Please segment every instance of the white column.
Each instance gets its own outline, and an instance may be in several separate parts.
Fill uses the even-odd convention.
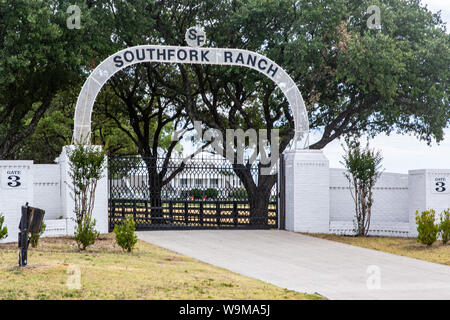
[[[21,215],[21,207],[27,203],[31,206],[33,206],[33,180],[34,176],[33,171],[33,161],[18,161],[0,160],[0,211],[5,218],[4,225],[6,225],[8,230],[8,236],[6,239],[0,240],[1,243],[10,242],[16,242],[18,239],[19,226]]]
[[[64,146],[61,154],[55,161],[60,164],[61,174],[61,205],[62,203],[61,211],[63,216],[68,219],[68,226],[67,231],[69,235],[74,235],[75,226],[74,217],[75,219],[74,206],[75,206],[71,188],[70,168],[68,155],[68,151],[74,148],[73,144],[68,146]],[[103,234],[108,232],[108,177],[107,168],[106,168],[102,178],[98,181],[96,190],[94,207],[92,216],[96,221],[96,230]],[[94,146],[100,148],[102,146]]]
[[[436,213],[436,220],[438,220],[440,213],[445,209],[450,209],[450,169],[423,169],[421,170],[409,170],[408,175],[409,209],[409,222],[410,228],[409,236],[413,237],[417,237],[417,226],[415,220],[415,215],[417,209],[420,212],[430,209],[434,209]]]
[[[298,232],[325,233],[329,233],[330,210],[329,206],[330,196],[330,181],[329,162],[321,150],[293,150],[285,153],[286,195],[286,229],[292,231]]]

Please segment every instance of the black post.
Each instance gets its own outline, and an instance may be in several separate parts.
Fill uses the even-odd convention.
[[[27,264],[27,252],[29,243],[28,234],[27,236],[28,220],[29,208],[28,203],[24,206],[22,206],[21,213],[21,218],[19,226],[19,230],[20,230],[18,238],[19,258],[19,266],[26,266]]]

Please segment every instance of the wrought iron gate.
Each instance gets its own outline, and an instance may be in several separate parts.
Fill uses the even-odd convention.
[[[151,158],[146,159],[139,156],[114,156],[109,158],[109,227],[111,231],[116,224],[120,224],[128,216],[132,216],[136,225],[136,230],[167,229],[219,229],[240,228],[257,229],[278,227],[278,196],[277,183],[273,186],[267,211],[261,216],[252,216],[246,191],[236,173],[237,171],[226,159],[215,157],[195,158],[183,163],[183,159],[172,159],[168,160]],[[238,170],[247,170],[255,180],[258,176],[258,169],[255,163],[253,166]]]

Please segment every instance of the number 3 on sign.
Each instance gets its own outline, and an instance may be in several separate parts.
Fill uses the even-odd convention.
[[[449,184],[448,186],[446,177],[435,177],[432,181],[432,192],[435,193],[441,193],[439,194],[446,193],[444,194],[450,193]]]
[[[8,180],[11,180],[11,182],[8,182],[8,186],[13,187],[19,187],[21,184],[21,182],[19,182],[20,178],[21,177],[16,175],[12,175],[8,177]]]
[[[25,175],[23,171],[21,170],[5,170],[2,172],[0,172],[1,176],[1,188],[6,189],[21,189],[26,188],[25,181]]]

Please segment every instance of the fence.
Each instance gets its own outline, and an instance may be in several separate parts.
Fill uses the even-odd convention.
[[[109,224],[110,230],[128,215],[132,215],[134,219],[138,230],[148,229],[211,228],[277,228],[278,222],[277,183],[273,186],[267,210],[258,214],[252,212],[246,190],[240,178],[244,176],[258,184],[259,171],[257,163],[241,167],[233,166],[227,159],[211,156],[194,158],[183,163],[183,159],[148,158],[132,155],[130,156],[114,156],[109,158]]]
[[[103,234],[128,215],[133,215],[138,222],[138,229],[201,228],[275,228],[284,226],[282,217],[278,218],[280,204],[285,214],[286,230],[305,232],[353,234],[354,207],[348,184],[341,169],[330,169],[328,161],[319,150],[301,150],[287,155],[285,173],[279,179],[285,187],[278,190],[285,195],[285,199],[277,199],[277,184],[272,190],[270,203],[266,212],[260,216],[251,215],[249,201],[245,197],[239,174],[249,174],[256,182],[258,178],[258,169],[248,168],[241,172],[222,159],[196,159],[176,174],[172,180],[162,187],[159,205],[152,205],[148,171],[146,165],[141,160],[110,162],[109,183],[107,178],[101,179],[97,187],[94,215],[97,222],[96,228]],[[10,236],[0,242],[17,241],[17,233],[21,207],[27,202],[46,211],[45,220],[47,227],[44,236],[73,235],[73,205],[70,193],[66,148],[54,165],[36,165],[31,161],[0,161],[0,212],[4,214]],[[432,208],[439,212],[450,207],[450,170],[411,170],[408,174],[384,173],[375,187],[374,202],[370,235],[387,235],[412,237],[416,235],[415,212]],[[170,161],[165,175],[173,173],[180,161]],[[206,195],[206,189],[217,189],[217,195],[213,194]],[[108,188],[110,198],[108,207]],[[191,193],[193,189],[201,190]]]

